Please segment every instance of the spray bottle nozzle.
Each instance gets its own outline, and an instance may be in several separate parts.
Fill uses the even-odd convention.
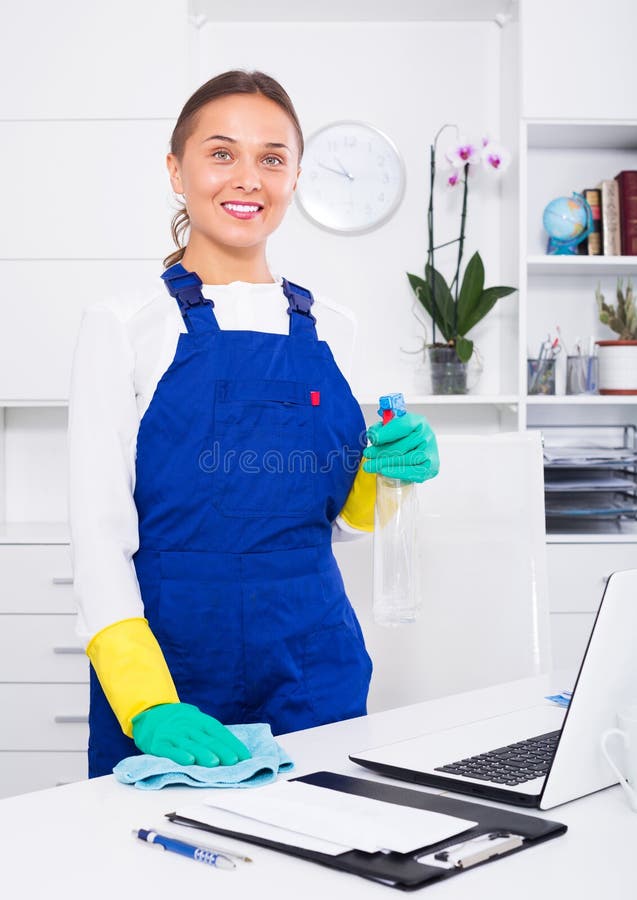
[[[382,417],[383,425],[396,416],[403,416],[406,412],[404,397],[402,393],[395,393],[393,394],[384,395],[379,398],[379,404],[378,415]]]

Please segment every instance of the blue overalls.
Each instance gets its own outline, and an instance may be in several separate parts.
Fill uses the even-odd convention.
[[[212,302],[202,296],[200,278],[177,262],[161,276],[177,301],[189,331],[180,335],[174,359],[160,381],[140,425],[137,442],[135,501],[139,518],[139,549],[133,558],[147,619],[163,651],[180,697],[226,724],[268,722],[277,735],[365,714],[372,665],[331,548],[332,523],[343,506],[361,460],[365,428],[363,416],[326,343],[317,339],[310,292],[283,279],[290,320],[289,335],[219,329]],[[120,759],[139,752],[131,739],[124,736],[91,668],[89,776],[108,774]]]

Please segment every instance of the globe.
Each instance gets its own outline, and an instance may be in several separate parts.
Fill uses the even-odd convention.
[[[571,197],[559,197],[552,200],[545,208],[543,214],[543,225],[549,236],[547,254],[575,254],[577,245],[583,241],[591,232],[593,222],[592,213],[589,205],[582,195],[574,192]]]

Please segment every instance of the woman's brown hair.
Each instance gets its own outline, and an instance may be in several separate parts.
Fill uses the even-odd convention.
[[[282,86],[272,77],[260,71],[230,70],[211,79],[200,87],[187,101],[180,114],[172,134],[170,144],[171,153],[181,162],[186,141],[196,127],[196,118],[200,109],[208,103],[222,96],[234,94],[261,94],[275,102],[287,113],[296,131],[299,149],[299,163],[303,155],[304,145],[301,127],[295,110],[290,98]],[[177,211],[172,219],[171,228],[172,237],[178,249],[163,259],[166,268],[181,260],[187,247],[182,242],[183,235],[188,229],[190,221],[186,206],[182,205]]]

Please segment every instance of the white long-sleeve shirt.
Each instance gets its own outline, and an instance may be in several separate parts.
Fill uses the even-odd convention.
[[[150,403],[159,380],[173,360],[180,333],[188,331],[178,306],[158,277],[157,284],[147,292],[130,293],[107,299],[87,308],[82,319],[72,367],[68,435],[70,468],[69,513],[75,592],[79,612],[76,633],[86,643],[104,627],[124,619],[144,616],[143,605],[132,557],[139,547],[138,517],[134,501],[136,449],[139,424]],[[287,333],[289,329],[288,303],[283,292],[280,276],[274,283],[255,284],[237,281],[226,285],[204,285],[201,292],[215,303],[214,312],[221,329]],[[314,311],[319,338],[327,342],[344,376],[350,376],[357,323],[349,310],[322,297],[315,297]],[[336,540],[359,534],[339,518],[333,531]]]

